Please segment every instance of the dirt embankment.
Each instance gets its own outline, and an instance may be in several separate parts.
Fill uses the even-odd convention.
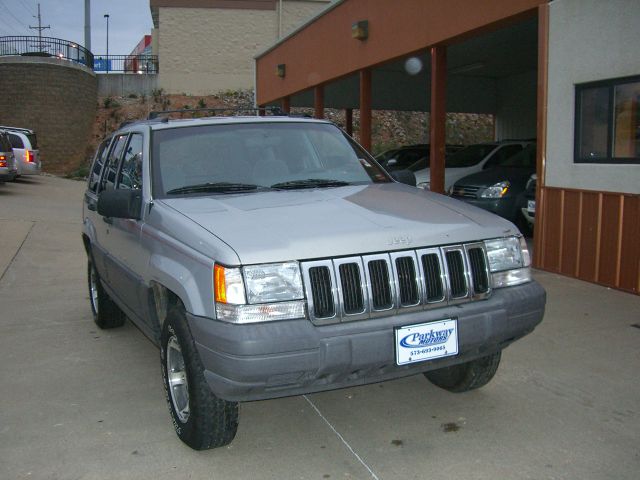
[[[247,90],[222,92],[216,95],[200,96],[166,94],[161,90],[157,90],[151,95],[132,95],[125,97],[102,97],[98,99],[97,112],[90,141],[86,150],[85,160],[79,164],[70,162],[62,167],[67,175],[74,177],[85,177],[97,146],[106,136],[114,131],[125,121],[148,118],[150,111],[183,109],[247,107],[253,104],[253,91]],[[374,154],[398,146],[429,142],[429,113],[419,112],[373,111],[372,150]],[[449,113],[447,117],[446,138],[448,144],[467,144],[493,140],[494,134],[494,121],[491,115]],[[345,115],[343,110],[325,109],[325,117],[344,128],[345,124]],[[354,136],[358,140],[359,126],[359,111],[353,110]],[[294,108],[293,113],[313,115],[313,110]],[[188,115],[205,115],[200,113],[194,112]]]

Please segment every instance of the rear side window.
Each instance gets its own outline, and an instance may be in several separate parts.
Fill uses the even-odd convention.
[[[131,136],[125,152],[124,157],[118,178],[118,188],[129,189],[142,189],[142,162],[143,140],[142,134],[133,133]]]
[[[88,187],[91,192],[96,192],[99,183],[101,172],[109,151],[108,147],[110,143],[111,139],[109,138],[102,143],[96,153],[93,165],[89,179],[89,183]]]
[[[28,139],[31,144],[31,148],[34,150],[36,150],[38,149],[37,138],[35,133],[31,134],[28,134],[26,135]]]
[[[100,187],[97,192],[99,192],[108,188],[114,188],[118,164],[125,146],[127,139],[127,135],[123,134],[116,137],[114,145],[111,149],[104,169],[105,171],[102,176]]]
[[[3,133],[4,134],[0,134],[0,151],[5,152],[10,152],[12,151],[12,147],[10,143],[7,135]]]
[[[24,144],[22,140],[19,135],[13,134],[9,134],[9,139],[11,144],[13,148],[22,149],[24,148]]]

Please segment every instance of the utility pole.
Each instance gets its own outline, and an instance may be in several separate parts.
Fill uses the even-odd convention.
[[[84,39],[84,47],[91,53],[91,29],[90,0],[85,0],[85,16]]]
[[[43,27],[41,21],[40,3],[38,3],[38,13],[37,17],[35,16],[33,17],[38,19],[38,25],[37,27],[33,26],[29,26],[29,29],[33,29],[38,30],[39,42],[39,48],[41,53],[43,51],[42,42],[42,30],[49,29],[51,28],[50,25],[46,26]]]
[[[104,18],[106,19],[106,72],[108,75],[109,71],[109,19],[110,15],[108,14],[104,14]]]

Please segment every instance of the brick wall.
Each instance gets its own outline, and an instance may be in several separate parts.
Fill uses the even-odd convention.
[[[90,70],[63,60],[48,58],[20,57],[0,57],[0,125],[5,125],[29,128],[36,130],[44,172],[60,173],[72,166],[78,166],[85,158],[86,150],[96,112],[97,98],[97,82],[95,74]]]

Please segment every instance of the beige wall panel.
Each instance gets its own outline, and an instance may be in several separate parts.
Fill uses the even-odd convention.
[[[280,37],[281,38],[291,33],[297,28],[326,8],[331,2],[327,1],[309,0],[286,0],[282,2],[282,29]]]
[[[636,0],[556,0],[550,4],[547,127],[547,151],[546,186],[640,194],[640,165],[574,164],[574,118],[575,84],[640,74],[640,58],[637,47],[640,43],[640,2]]]
[[[159,40],[158,44],[160,61],[159,86],[169,93],[210,94],[222,90],[254,87],[253,57],[275,40],[277,29],[277,17],[273,11],[265,10],[253,10],[178,8],[160,8]]]

